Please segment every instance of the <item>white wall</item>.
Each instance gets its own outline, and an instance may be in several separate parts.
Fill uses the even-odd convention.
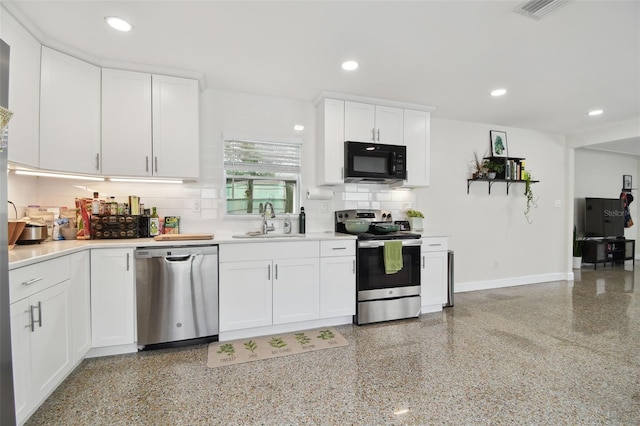
[[[583,148],[575,150],[574,158],[575,166],[574,187],[575,207],[575,222],[580,231],[584,228],[584,197],[605,198],[619,198],[622,186],[622,175],[631,175],[633,179],[633,188],[637,188],[640,176],[640,159],[633,156],[592,149]],[[625,229],[625,237],[637,240],[640,235],[638,230],[640,226],[640,217],[638,217],[638,204],[640,200],[637,189],[631,191],[635,199],[629,206],[632,219],[636,223],[630,228]]]
[[[416,207],[426,213],[425,232],[450,236],[450,247],[455,253],[455,280],[458,291],[561,279],[567,271],[566,260],[570,241],[566,241],[566,215],[565,158],[564,137],[527,130],[456,121],[433,119],[431,130],[431,169],[431,187],[416,190]],[[489,155],[489,130],[502,130],[507,132],[509,156],[526,158],[526,165],[535,179],[541,181],[532,186],[538,205],[531,212],[532,224],[528,223],[524,215],[525,204],[524,183],[512,183],[507,196],[505,183],[494,183],[489,196],[487,182],[473,182],[467,195],[467,179],[471,177],[471,162],[475,149],[480,156]],[[558,200],[561,207],[555,206]]]

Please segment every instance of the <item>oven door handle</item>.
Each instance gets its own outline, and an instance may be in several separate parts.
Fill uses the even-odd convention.
[[[374,241],[358,241],[358,248],[375,248],[384,246],[385,241],[381,240],[376,240]],[[401,240],[403,246],[422,246],[422,239],[407,239],[405,240]],[[392,241],[392,240],[385,240],[388,241]],[[393,240],[394,241],[398,240]]]

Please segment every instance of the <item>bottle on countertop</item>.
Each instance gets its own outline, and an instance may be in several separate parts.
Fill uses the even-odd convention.
[[[304,207],[301,207],[299,217],[299,232],[300,234],[304,234],[306,229],[306,215],[304,209]]]
[[[156,236],[160,234],[160,223],[159,218],[156,207],[152,207],[152,212],[149,221],[149,236]]]
[[[96,215],[100,214],[100,202],[98,194],[98,192],[93,192],[92,209],[91,213],[93,214],[91,215]]]
[[[291,219],[289,214],[287,213],[284,220],[283,230],[284,234],[290,234],[292,230],[291,223]]]
[[[117,215],[117,212],[118,204],[115,200],[115,196],[111,196],[110,198],[109,207],[109,214],[113,215]]]

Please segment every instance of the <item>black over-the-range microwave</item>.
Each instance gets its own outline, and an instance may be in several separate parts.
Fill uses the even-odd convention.
[[[344,182],[385,183],[389,184],[400,183],[406,179],[407,174],[406,165],[406,146],[356,142],[348,141],[344,143]]]

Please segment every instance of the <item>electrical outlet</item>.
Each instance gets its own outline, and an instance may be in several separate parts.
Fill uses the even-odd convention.
[[[328,213],[329,211],[329,203],[325,202],[322,202],[320,206],[321,213]]]
[[[557,208],[561,207],[561,201],[560,199],[556,199],[555,202],[555,207]]]
[[[199,200],[193,200],[192,209],[193,212],[200,212],[201,208],[201,201]]]

